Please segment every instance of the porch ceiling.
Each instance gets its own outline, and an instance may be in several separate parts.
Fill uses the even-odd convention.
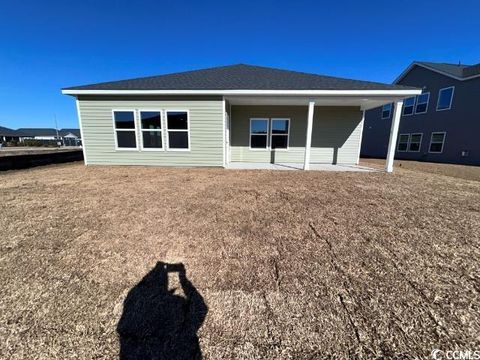
[[[231,105],[287,105],[308,106],[309,101],[314,101],[316,106],[348,106],[359,107],[363,110],[367,110],[403,99],[412,95],[404,96],[379,96],[373,95],[351,96],[266,96],[263,95],[251,96],[233,95],[235,96],[226,96],[225,99],[229,101]]]

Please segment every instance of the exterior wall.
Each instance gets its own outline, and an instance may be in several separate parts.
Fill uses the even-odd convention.
[[[78,100],[86,162],[90,165],[149,165],[172,166],[223,166],[223,101],[221,97],[199,97],[121,96],[80,96]],[[121,150],[115,150],[115,135],[113,126],[112,109],[123,109],[132,109],[149,108],[167,110],[189,110],[190,134],[190,151],[165,150],[161,151]],[[141,136],[137,122],[137,143],[140,144]],[[163,143],[165,144],[166,134],[164,121]]]
[[[402,116],[399,129],[399,134],[423,133],[423,137],[420,152],[396,152],[396,158],[439,162],[480,165],[480,111],[477,103],[480,98],[480,77],[471,80],[461,81],[437,73],[421,67],[415,66],[398,84],[424,88],[424,92],[430,92],[430,96],[427,113],[408,116]],[[381,108],[367,110],[361,156],[385,157],[386,155],[391,122],[393,111],[389,119],[381,119]],[[436,111],[439,89],[455,85],[451,110]],[[446,132],[443,152],[439,154],[428,152],[432,132]],[[469,151],[469,157],[462,157],[462,151]]]
[[[305,146],[308,106],[239,106],[233,105],[231,112],[231,161],[258,162],[303,162]],[[358,160],[359,149],[361,137],[361,125],[362,113],[358,107],[315,107],[312,134],[311,157],[311,163],[325,163],[356,164]],[[249,145],[249,130],[250,119],[255,117],[272,118],[290,118],[289,150],[250,150]]]

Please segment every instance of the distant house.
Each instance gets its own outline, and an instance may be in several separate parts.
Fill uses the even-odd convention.
[[[423,89],[422,94],[405,99],[400,123],[395,158],[451,163],[480,165],[480,109],[478,105],[480,98],[480,64],[474,65],[461,65],[441,63],[421,62],[414,62],[395,80],[393,84],[412,86]],[[362,156],[379,157],[386,157],[393,111],[393,104],[387,104],[383,106],[366,112],[364,131],[364,138],[361,152]]]
[[[81,138],[80,129],[62,129],[59,131],[61,138],[62,136],[64,146],[77,146],[81,145]]]
[[[387,103],[398,102],[400,110],[403,98],[420,94],[422,90],[411,87],[332,77],[280,69],[240,64],[157,76],[66,88],[62,92],[76,97],[77,108],[83,139],[85,164],[100,165],[137,165],[247,167],[253,164],[298,164],[306,170],[316,164],[358,164],[362,135],[364,111]],[[390,156],[386,162],[386,171],[392,171],[395,141],[398,126],[391,127],[392,138]]]
[[[20,141],[20,138],[24,135],[22,132],[5,127],[0,126],[0,141],[1,143],[5,143],[13,141]]]
[[[62,145],[67,146],[77,146],[81,144],[81,138],[79,129],[65,129],[57,130],[53,128],[21,128],[17,130],[22,133],[21,141],[27,139],[31,139],[49,142],[57,141],[62,143]]]

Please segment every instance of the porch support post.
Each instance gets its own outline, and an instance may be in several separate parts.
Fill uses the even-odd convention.
[[[304,160],[304,164],[303,169],[305,170],[309,170],[310,166],[310,156],[311,144],[312,132],[313,122],[314,110],[315,102],[313,101],[309,101],[308,114],[307,122],[306,137],[305,149]]]
[[[391,125],[390,135],[388,147],[388,151],[386,160],[385,171],[389,173],[393,172],[393,165],[396,147],[399,127],[400,119],[402,111],[403,105],[403,100],[395,102],[394,113]]]

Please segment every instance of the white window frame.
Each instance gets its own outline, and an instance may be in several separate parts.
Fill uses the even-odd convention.
[[[454,94],[455,90],[455,86],[451,86],[447,87],[439,89],[438,94],[437,102],[436,111],[445,111],[450,110],[453,102]],[[448,108],[440,109],[439,108],[440,95],[442,91],[447,90],[449,89],[452,89],[452,94],[450,100],[450,102]]]
[[[420,152],[423,139],[423,133],[411,133],[409,137],[409,139],[407,147],[407,151],[410,152]],[[410,146],[412,143],[412,137],[415,135],[420,135],[419,146],[418,150],[410,150]]]
[[[446,132],[439,131],[437,132],[432,132],[431,135],[430,143],[429,145],[428,152],[434,154],[439,154],[443,153],[445,143],[446,139]],[[442,144],[441,151],[437,152],[438,151],[431,151],[431,146],[433,142],[433,136],[437,134],[444,134]],[[436,143],[438,143],[437,141]]]
[[[398,134],[397,152],[407,152],[409,147],[410,139],[410,134],[408,133]],[[402,136],[408,136],[406,149],[404,150],[400,150],[399,148],[400,142],[401,144],[400,140]],[[402,144],[404,143],[403,141]]]
[[[141,108],[139,109],[138,110],[138,125],[140,132],[140,146],[142,151],[165,151],[164,127],[163,112],[161,109],[155,108],[156,109],[150,108]],[[142,126],[142,122],[141,113],[144,112],[159,112],[160,114],[160,123],[161,129],[143,129]],[[143,144],[143,133],[146,132],[150,132],[152,131],[161,133],[162,144],[162,148],[145,148]]]
[[[165,109],[165,115],[166,143],[166,149],[169,151],[175,152],[177,151],[182,152],[186,152],[191,151],[190,127],[190,114],[189,110],[181,109]],[[168,113],[171,112],[186,112],[187,114],[187,129],[169,129],[168,124]],[[169,139],[169,133],[170,131],[175,132],[187,132],[188,136],[188,148],[182,149],[184,148],[170,148]]]
[[[112,115],[113,129],[115,146],[115,150],[118,151],[138,151],[139,149],[138,138],[137,133],[138,135],[138,129],[136,109],[128,108],[123,109],[121,108],[114,108],[116,109],[112,109]],[[115,117],[115,112],[133,112],[134,116],[134,129],[118,129],[116,128]],[[117,132],[119,131],[125,131],[123,132],[131,131],[129,132],[134,131],[135,135],[135,139],[136,147],[132,148],[118,147]]]
[[[390,103],[382,106],[381,113],[381,119],[389,119],[391,116],[393,105],[394,104]],[[383,114],[386,111],[388,111],[388,116],[384,117]],[[387,110],[384,109],[386,108],[384,107],[389,106],[389,109]]]
[[[404,100],[403,110],[402,112],[402,116],[411,116],[415,114],[416,100],[416,96],[412,96],[414,97],[410,97]],[[408,107],[404,105],[407,99],[411,99],[409,98],[413,98],[412,113],[410,114],[405,114],[405,109]]]
[[[288,151],[289,149],[290,129],[291,119],[289,118],[270,118],[269,126],[270,130],[269,142],[268,147],[270,150],[281,151]],[[286,136],[282,134],[273,134],[273,121],[275,120],[284,120],[288,121],[287,138],[287,147],[285,148],[278,148],[274,149],[271,147],[272,141],[272,137],[275,136]]]
[[[249,150],[256,151],[266,151],[270,150],[270,144],[269,142],[270,138],[269,133],[270,135],[270,118],[266,118],[254,117],[255,118],[250,118],[249,123]],[[265,135],[261,134],[252,134],[251,129],[252,131],[252,121],[254,120],[266,120],[267,122],[267,131]],[[266,136],[266,147],[264,148],[252,148],[251,143],[252,135],[261,136]]]
[[[415,102],[414,113],[417,114],[424,114],[428,112],[429,102],[430,96],[430,92],[426,92],[419,95],[417,95]],[[417,106],[418,108],[419,103],[418,101],[420,96],[422,96],[423,95],[427,95],[427,99],[425,103],[420,103],[421,104],[426,104],[426,106],[425,111],[421,112],[418,112],[417,110]]]

